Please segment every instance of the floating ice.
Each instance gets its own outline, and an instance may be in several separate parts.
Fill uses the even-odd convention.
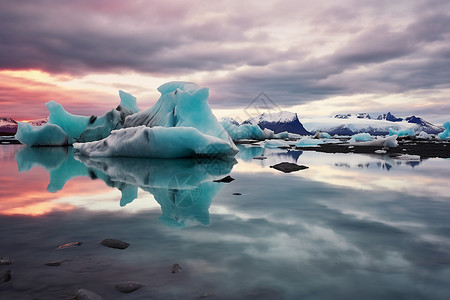
[[[119,156],[138,157],[171,158],[189,157],[201,155],[210,156],[231,156],[236,154],[238,150],[227,132],[213,114],[207,102],[209,94],[208,88],[201,88],[192,82],[169,82],[158,88],[162,95],[152,108],[126,117],[123,129],[114,131],[105,139],[88,143],[75,143],[74,147],[87,156]]]
[[[30,146],[51,146],[70,145],[76,142],[84,142],[98,140],[108,136],[112,130],[121,128],[126,117],[139,110],[136,103],[136,98],[120,90],[121,103],[117,108],[110,111],[99,117],[93,116],[83,116],[71,114],[64,109],[62,105],[54,101],[47,102],[46,105],[49,111],[48,123],[43,126],[28,126],[21,122],[19,122],[16,138],[23,144]],[[62,136],[65,136],[65,141],[62,143]]]
[[[359,133],[354,135],[353,135],[349,141],[350,144],[353,144],[357,142],[361,142],[372,141],[373,139],[373,137],[368,133]]]
[[[234,141],[248,139],[264,140],[265,139],[283,139],[296,136],[298,135],[291,134],[287,132],[281,132],[276,134],[271,130],[267,128],[263,130],[256,124],[244,124],[240,125],[233,122],[231,118],[224,118],[221,122],[222,125]]]
[[[324,144],[330,144],[341,143],[341,141],[337,139],[331,139],[333,138],[325,139],[320,139],[305,137],[304,137],[298,141],[295,145],[298,147],[319,147],[319,145]]]
[[[197,129],[192,127],[166,127],[158,126],[150,128],[145,126],[139,126],[112,131],[110,136],[102,140],[98,141],[83,143],[75,143],[74,146],[83,155],[95,157],[120,156],[133,157],[174,158],[201,156],[215,156],[219,155],[228,156],[234,156],[237,152],[235,145],[216,137],[204,134]]]
[[[53,124],[46,124],[42,126],[31,126],[30,124],[23,122],[19,122],[17,132],[15,138],[23,144],[36,146],[67,145],[68,143],[68,137],[66,133],[58,126]]]
[[[318,138],[331,139],[331,135],[329,133],[325,132],[318,132],[320,131],[316,132],[315,136],[313,137]]]
[[[423,139],[431,139],[432,137],[431,135],[423,131],[422,131],[416,136]]]
[[[399,160],[408,161],[412,161],[416,162],[417,161],[421,161],[421,160],[420,156],[416,155],[411,155],[405,154],[403,155],[399,155],[401,156],[394,157],[394,159]]]
[[[389,128],[389,136],[391,136],[395,135],[399,137],[402,136],[415,136],[415,133],[413,129],[393,130],[395,129]]]
[[[444,131],[438,135],[440,139],[450,139],[450,121],[449,121],[445,123],[444,122],[443,126],[445,129],[445,131]]]
[[[386,147],[393,148],[398,146],[397,137],[397,135],[394,135],[383,138],[380,138],[380,137],[371,141],[363,142],[358,142],[357,145],[360,146],[367,146]]]

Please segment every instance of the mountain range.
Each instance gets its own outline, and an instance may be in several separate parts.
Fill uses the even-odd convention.
[[[11,136],[16,134],[18,124],[17,123],[14,119],[6,117],[2,118],[0,118],[0,135],[5,136]],[[39,126],[43,125],[47,123],[47,118],[43,118],[45,119],[40,119],[28,121],[29,124],[33,126]]]

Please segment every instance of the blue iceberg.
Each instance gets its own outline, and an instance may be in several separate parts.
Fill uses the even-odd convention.
[[[98,140],[107,137],[111,131],[122,127],[126,117],[140,110],[137,106],[135,97],[122,91],[119,91],[121,102],[117,108],[110,111],[99,117],[95,116],[83,116],[71,114],[64,109],[62,105],[54,101],[47,102],[46,105],[49,111],[48,123],[42,126],[32,126],[23,122],[19,122],[17,132],[15,137],[23,144],[30,146],[53,146],[70,145],[76,142],[84,142]]]
[[[438,135],[440,139],[450,139],[450,121],[447,121],[447,122],[443,124],[443,126],[445,129],[446,130],[442,132]]]
[[[217,120],[208,105],[209,89],[200,87],[194,83],[174,81],[164,84],[157,89],[162,94],[154,106],[147,110],[130,115],[126,118],[122,129],[112,131],[108,137],[101,140],[84,143],[75,143],[74,146],[82,155],[96,157],[118,156],[135,157],[168,158],[176,158],[202,156],[233,156],[239,151],[227,132]]]

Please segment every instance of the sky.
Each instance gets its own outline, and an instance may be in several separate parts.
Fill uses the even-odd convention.
[[[218,117],[228,115],[242,120],[250,117],[247,109],[262,91],[279,110],[298,112],[300,119],[338,114],[367,112],[375,115],[389,111],[398,116],[418,115],[438,125],[450,119],[450,2],[446,0],[388,0],[296,1],[290,0],[270,1],[157,1],[77,0],[71,1],[24,0],[0,2],[0,117],[11,117],[17,120],[38,119],[49,115],[44,103],[51,100],[59,101],[71,114],[100,115],[119,105],[118,89],[136,95],[141,110],[151,107],[159,97],[157,86],[172,80],[191,81],[210,89],[209,103]]]

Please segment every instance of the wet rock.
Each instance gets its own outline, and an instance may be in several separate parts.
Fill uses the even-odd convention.
[[[264,156],[256,156],[254,157],[252,158],[254,159],[259,160],[263,160],[268,158]]]
[[[126,281],[124,282],[120,282],[115,285],[115,288],[121,292],[124,293],[130,293],[135,291],[142,287],[146,286],[145,285],[139,282],[133,281]]]
[[[4,283],[10,281],[11,279],[11,270],[5,270],[7,271],[0,272],[0,283]]]
[[[100,244],[108,247],[122,250],[127,248],[127,247],[131,244],[120,240],[114,239],[105,239],[99,242]]]
[[[102,300],[103,298],[97,294],[91,291],[84,289],[78,289],[75,294],[74,299],[79,300]]]
[[[243,195],[240,193],[233,193],[233,195],[238,196]]]
[[[59,266],[66,260],[62,260],[60,261],[56,261],[45,263],[46,266]]]
[[[288,173],[301,170],[308,169],[309,167],[302,165],[298,165],[294,163],[285,162],[281,162],[283,163],[280,163],[269,167],[283,172],[286,173]]]
[[[235,180],[235,179],[228,175],[228,176],[225,177],[219,180],[214,180],[214,182],[219,182],[228,183],[234,180]]]
[[[0,257],[0,265],[11,265],[12,263],[12,259],[10,258],[4,257]]]
[[[172,265],[171,271],[172,273],[176,273],[180,272],[181,269],[183,269],[182,266],[177,263],[176,263]]]
[[[76,246],[80,246],[84,243],[82,242],[69,242],[71,243],[67,243],[59,246],[57,249],[64,249],[70,247]]]

